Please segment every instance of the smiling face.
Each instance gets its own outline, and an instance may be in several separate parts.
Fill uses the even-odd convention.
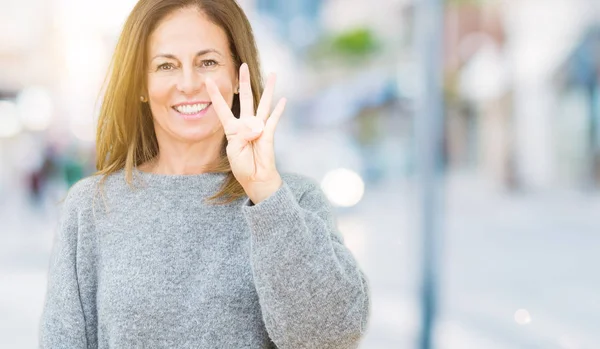
[[[217,85],[222,95],[231,108],[235,91],[238,85],[237,70],[231,55],[227,36],[223,29],[213,23],[198,9],[191,7],[177,10],[165,17],[149,37],[147,84],[148,88],[148,102],[153,116],[155,132],[159,145],[165,142],[194,143],[202,141],[221,142],[223,138],[223,128],[211,103],[204,81],[209,76]]]

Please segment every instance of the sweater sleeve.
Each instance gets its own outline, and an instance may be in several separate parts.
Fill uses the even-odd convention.
[[[251,261],[254,278],[266,328],[272,340],[280,349],[293,348],[356,348],[366,328],[370,310],[370,303],[367,281],[351,253],[343,244],[343,240],[337,229],[330,205],[318,184],[306,178],[303,192],[298,201],[286,181],[272,196],[253,206],[249,201],[242,207],[251,231]]]
[[[40,322],[39,337],[39,346],[44,349],[65,348],[87,348],[86,323],[80,295],[77,268],[77,252],[79,229],[78,188],[72,188],[65,200],[62,209],[58,225],[56,230],[49,264],[46,297]]]

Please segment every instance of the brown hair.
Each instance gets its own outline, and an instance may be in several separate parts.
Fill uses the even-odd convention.
[[[235,0],[140,0],[133,9],[126,21],[116,46],[109,72],[106,78],[107,83],[100,110],[96,139],[97,169],[103,180],[109,175],[125,168],[126,182],[132,186],[133,169],[158,155],[158,146],[151,112],[148,104],[140,102],[140,97],[146,89],[147,79],[146,75],[148,42],[151,34],[163,18],[177,9],[195,7],[202,12],[216,25],[222,28],[227,35],[233,60],[237,72],[243,62],[248,63],[255,109],[258,105],[263,89],[259,63],[259,58],[251,26],[246,16]],[[226,153],[227,140],[224,136],[220,157],[208,168],[207,172],[228,173],[223,185],[209,200],[219,199],[223,203],[229,203],[245,195],[243,188],[233,175]],[[231,110],[237,118],[240,112],[239,95],[235,94]]]

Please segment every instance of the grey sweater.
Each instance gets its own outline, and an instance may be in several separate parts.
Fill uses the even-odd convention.
[[[370,305],[367,281],[349,250],[344,245],[329,204],[318,184],[310,178],[296,174],[284,174],[282,187],[270,197],[255,205],[246,197],[225,206],[211,205],[202,200],[217,192],[225,174],[160,175],[134,171],[136,190],[127,186],[122,171],[107,177],[102,192],[98,191],[99,176],[88,177],[74,185],[65,200],[52,251],[45,302],[40,324],[40,348],[47,348],[296,348],[356,348],[366,328]]]

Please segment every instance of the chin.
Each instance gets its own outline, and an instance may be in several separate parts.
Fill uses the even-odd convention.
[[[191,129],[182,130],[178,130],[175,132],[173,132],[179,140],[192,143],[198,142],[210,138],[214,138],[214,134],[208,129],[204,128],[204,129],[191,130]]]
[[[219,140],[223,138],[224,133],[216,114],[211,110],[202,119],[196,120],[182,120],[178,115],[174,115],[174,113],[169,113],[169,118],[166,120],[155,120],[155,128],[159,132],[171,139],[187,143],[196,143],[208,139],[212,139]]]

